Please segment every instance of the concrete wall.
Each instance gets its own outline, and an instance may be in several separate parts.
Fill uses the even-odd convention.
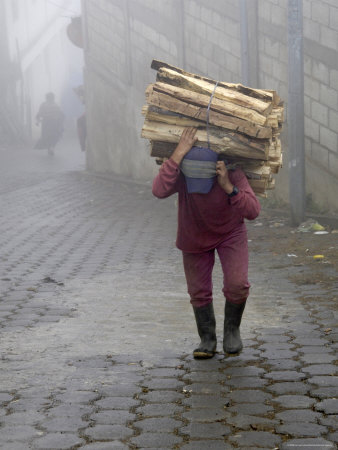
[[[88,168],[97,171],[111,171],[135,178],[150,179],[158,169],[149,155],[148,144],[139,137],[143,121],[141,114],[146,86],[155,80],[155,73],[149,68],[153,58],[160,59],[194,72],[231,82],[242,82],[243,60],[241,56],[241,16],[239,0],[97,0],[82,0],[87,43],[86,52],[86,83],[89,136],[88,145]],[[323,208],[338,210],[337,182],[338,166],[337,127],[338,127],[338,3],[334,0],[303,0],[304,18],[305,110],[307,193]],[[288,91],[287,14],[287,0],[250,0],[249,28],[254,30],[254,35],[250,35],[249,44],[257,46],[257,58],[251,53],[251,59],[255,59],[257,76],[252,78],[254,87],[274,89],[286,100]],[[288,200],[287,122],[282,137],[285,165],[277,179],[277,187],[273,195],[284,201]]]

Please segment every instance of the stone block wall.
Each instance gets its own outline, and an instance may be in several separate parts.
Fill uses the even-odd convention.
[[[84,25],[87,37],[86,52],[86,88],[89,136],[88,149],[88,168],[97,171],[110,171],[137,179],[151,179],[158,169],[150,157],[147,142],[140,138],[143,119],[141,113],[146,86],[155,80],[155,72],[150,69],[152,59],[160,59],[181,67],[187,70],[230,82],[242,82],[241,39],[241,17],[240,0],[98,0],[83,0]],[[324,208],[338,211],[338,196],[334,194],[338,187],[338,151],[337,146],[338,108],[338,3],[334,0],[303,0],[304,26],[305,113],[307,193]],[[256,7],[254,13],[257,53],[257,87],[274,89],[287,101],[288,87],[287,0],[250,0]],[[284,167],[277,179],[277,187],[273,195],[288,202],[287,122],[282,137],[284,152]]]

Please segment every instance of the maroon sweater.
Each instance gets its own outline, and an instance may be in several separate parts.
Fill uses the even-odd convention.
[[[230,181],[239,188],[239,193],[231,199],[220,186],[216,178],[211,191],[207,194],[188,194],[184,177],[179,167],[173,160],[169,159],[162,166],[153,182],[152,193],[159,198],[165,198],[178,192],[178,225],[176,245],[181,251],[195,253],[207,251],[216,247],[234,232],[246,231],[244,219],[252,220],[256,218],[260,211],[260,205],[242,170],[238,169],[229,172]]]

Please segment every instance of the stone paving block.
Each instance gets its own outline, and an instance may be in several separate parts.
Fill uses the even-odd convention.
[[[257,335],[252,334],[250,339],[250,335],[246,334],[245,335],[249,337],[244,337],[244,333],[243,331],[242,342],[243,340],[243,347],[246,348],[254,347],[257,345],[257,341],[255,340],[256,336]]]
[[[188,380],[192,382],[190,383],[206,383],[204,382],[212,383],[216,383],[216,384],[224,378],[222,374],[217,371],[218,372],[208,372],[202,371],[200,372],[194,372],[188,373],[184,375],[183,380],[187,381]]]
[[[276,382],[278,383],[274,383],[271,385],[266,387],[267,390],[277,395],[290,394],[305,394],[309,392],[310,390],[310,386],[300,382]]]
[[[85,450],[129,450],[129,446],[124,444],[117,440],[115,441],[109,441],[109,443],[99,442],[98,442],[91,444],[85,445],[81,448]]]
[[[208,440],[199,440],[193,441],[193,440],[188,443],[183,445],[181,448],[185,450],[232,450],[235,448],[232,446],[222,441],[214,441],[210,439]]]
[[[321,401],[323,402],[318,403],[315,405],[315,409],[318,411],[324,412],[326,415],[331,414],[338,414],[338,398],[331,398],[333,399],[328,399]]]
[[[294,341],[296,342],[297,338],[304,339],[319,339],[323,336],[320,330],[320,325],[318,324],[314,326],[310,326],[312,325],[307,323],[306,324],[296,323],[295,324],[291,318],[290,320],[290,328],[294,327],[293,331],[292,329],[292,334],[294,335],[295,339]],[[298,328],[299,326],[299,331],[296,327]]]
[[[138,386],[143,382],[144,378],[141,374],[133,372],[119,372],[115,369],[114,365],[113,367],[109,367],[109,372],[113,379],[119,379],[119,381],[125,385],[129,384],[134,385],[138,385]],[[103,396],[114,396],[114,394],[111,389],[107,389],[102,390],[98,387],[98,394],[99,394]]]
[[[275,418],[284,422],[317,422],[317,420],[321,418],[321,414],[307,409],[295,409],[291,410],[287,410],[276,414]]]
[[[173,403],[179,400],[184,398],[184,397],[183,393],[181,393],[174,391],[158,390],[154,390],[156,391],[149,391],[149,392],[145,394],[141,394],[139,397],[140,400],[143,400],[147,402],[156,403]]]
[[[180,429],[180,433],[189,435],[191,439],[198,439],[196,438],[205,439],[209,438],[214,439],[224,439],[225,436],[229,435],[231,431],[229,427],[220,423],[191,423],[186,426]]]
[[[139,405],[139,401],[135,399],[126,397],[106,397],[94,403],[94,406],[98,407],[104,410],[129,410],[131,407]]]
[[[134,426],[141,430],[144,432],[151,432],[155,430],[158,432],[172,432],[176,429],[182,426],[183,422],[178,420],[167,417],[162,417],[160,418],[150,418],[142,419],[138,421],[134,422]]]
[[[338,332],[333,332],[335,333],[330,333],[328,336],[329,341],[333,343],[336,342],[338,342]]]
[[[130,422],[136,419],[136,415],[124,410],[110,410],[108,411],[106,410],[102,412],[95,413],[90,416],[90,420],[98,424],[103,425],[124,425],[128,422]]]
[[[14,441],[10,443],[6,442],[4,448],[7,450],[27,450],[27,444],[19,441]],[[1,439],[0,441],[0,446],[1,444]]]
[[[276,397],[273,401],[277,403],[281,406],[288,409],[296,409],[309,408],[316,403],[315,400],[307,396],[301,395],[281,395],[283,396]]]
[[[70,392],[64,392],[66,393],[56,395],[55,398],[56,401],[65,402],[71,404],[80,404],[84,403],[85,404],[91,402],[89,401],[94,401],[99,398],[100,395],[96,392],[86,391],[74,391]]]
[[[182,365],[182,361],[181,357],[177,355],[177,353],[173,348],[172,350],[168,350],[165,354],[158,355],[157,357],[157,361],[152,364],[153,365],[159,368],[169,368],[178,367]],[[143,262],[142,269],[143,271],[144,263],[144,259],[145,258],[141,257],[141,261]],[[146,367],[145,362],[144,360],[143,362],[143,366]],[[193,360],[192,356],[190,354],[191,360]],[[157,264],[157,261],[154,263]]]
[[[150,404],[142,406],[141,406],[136,409],[137,414],[141,414],[144,416],[152,417],[157,416],[171,416],[176,413],[180,413],[183,412],[183,408],[175,404]]]
[[[200,409],[192,409],[182,414],[182,417],[192,422],[215,422],[229,418],[230,418],[231,414],[226,410],[219,408],[202,408]]]
[[[258,361],[259,359],[259,355],[260,355],[259,351],[254,349],[248,348],[246,349],[244,348],[241,353],[237,355],[233,355],[227,354],[224,361],[225,365],[234,363],[243,365],[251,361]]]
[[[293,351],[294,350],[293,348],[295,344],[286,342],[277,342],[273,343],[269,342],[266,342],[258,347],[259,350],[262,351],[268,351],[285,350],[289,350]]]
[[[320,424],[325,426],[332,430],[336,430],[338,421],[338,415],[333,415],[335,414],[319,418],[319,422]]]
[[[252,377],[250,376],[256,377],[262,374],[264,374],[264,369],[254,366],[245,366],[241,367],[229,367],[229,368],[222,371],[225,377],[229,376],[234,377]]]
[[[3,321],[7,320],[11,315],[11,313],[2,311],[0,309],[0,320]]]
[[[222,385],[220,384],[210,383],[210,384],[206,382],[207,383],[195,383],[190,385],[186,385],[185,388],[189,393],[191,391],[192,394],[196,394],[215,395],[220,395],[222,391]]]
[[[161,433],[149,432],[148,433],[144,433],[139,436],[130,439],[130,442],[135,445],[139,448],[158,448],[156,449],[174,448],[172,447],[179,444],[182,442],[182,438],[173,434],[165,433]]]
[[[161,389],[165,390],[172,389],[181,390],[184,386],[184,382],[178,380],[174,378],[155,378],[151,380],[143,383],[150,389]]]
[[[238,429],[245,430],[252,430],[252,429],[264,431],[275,431],[275,426],[279,424],[279,421],[265,417],[262,417],[244,414],[240,414],[240,413],[226,420],[227,425],[231,425]]]
[[[40,435],[42,433],[32,426],[28,425],[15,425],[9,424],[11,425],[7,425],[1,426],[0,440],[0,444],[9,442],[18,441],[28,441]]]
[[[286,442],[282,443],[281,447],[281,450],[288,450],[298,448],[307,448],[311,449],[313,448],[317,448],[321,450],[332,449],[335,447],[333,443],[323,438],[318,437],[320,438],[313,438],[295,439],[291,439]]]
[[[292,358],[298,356],[298,353],[294,351],[288,350],[283,350],[275,349],[277,350],[273,350],[265,351],[261,352],[261,357],[270,360],[278,359],[277,360],[281,359]]]
[[[296,369],[301,367],[301,362],[297,360],[287,359],[274,359],[266,361],[266,364],[269,366],[270,370],[277,370],[275,371],[281,370],[279,371],[286,370],[291,370]]]
[[[328,439],[336,444],[338,443],[338,432],[334,432],[336,433],[330,433],[327,435],[327,439]]]
[[[1,423],[11,425],[9,424],[18,425],[35,425],[42,421],[46,417],[42,414],[34,411],[26,411],[22,412],[17,412],[7,415],[6,416],[1,418]]]
[[[53,407],[47,410],[45,413],[47,417],[70,417],[75,416],[80,417],[86,414],[90,414],[93,412],[94,406],[84,405],[73,405],[61,404],[61,405]]]
[[[268,400],[271,400],[272,396],[272,395],[262,390],[252,390],[247,389],[243,390],[236,390],[228,394],[229,400],[230,398],[233,402],[240,403],[253,403],[262,402],[262,403]]]
[[[294,371],[290,371],[284,370],[286,371],[274,371],[264,374],[264,377],[267,378],[271,379],[274,381],[300,381],[306,379],[306,375],[305,374]]]
[[[211,407],[223,408],[229,401],[228,399],[220,396],[210,395],[207,396],[203,395],[191,395],[191,397],[185,398],[183,402],[184,405],[188,405],[192,408],[213,408]]]
[[[304,363],[309,364],[329,364],[333,362],[337,359],[336,355],[328,354],[329,353],[324,353],[319,355],[317,354],[309,354],[301,355],[300,358]]]
[[[280,434],[284,434],[289,435],[293,437],[318,437],[319,435],[326,434],[328,430],[325,426],[320,425],[313,423],[298,422],[294,423],[285,423],[276,427],[276,432]]]
[[[301,353],[301,355],[311,354],[312,355],[316,354],[320,354],[320,355],[324,353],[326,354],[332,352],[332,348],[328,346],[303,346],[297,350]]]
[[[191,372],[200,371],[213,372],[213,371],[217,372],[219,368],[220,369],[226,366],[226,365],[223,359],[215,359],[215,357],[206,361],[202,360],[191,360],[186,362],[187,369],[188,368],[189,368]]]
[[[257,447],[265,447],[270,448],[273,446],[278,446],[281,442],[281,438],[278,436],[272,433],[261,431],[243,431],[239,433],[229,437],[229,441],[235,443],[241,448],[244,446]]]
[[[182,369],[174,368],[160,368],[154,367],[156,368],[150,368],[149,372],[149,376],[152,377],[177,377],[185,375],[186,372]]]
[[[39,323],[56,323],[60,321],[60,318],[58,317],[46,315],[44,315],[39,317]]]
[[[277,344],[290,341],[291,339],[289,336],[285,335],[266,334],[260,336],[259,340],[262,341],[268,345],[270,345],[273,343],[277,343]],[[293,343],[294,342],[290,343],[293,344]]]
[[[302,346],[323,346],[323,347],[329,342],[325,339],[323,338],[319,338],[303,337],[305,338],[300,337],[295,339],[294,338],[294,342]]]
[[[82,420],[81,417],[73,416],[75,417],[60,417],[43,421],[40,426],[42,428],[48,432],[60,432],[62,433],[67,432],[71,432],[76,433],[81,428],[88,427],[88,422]]]
[[[269,412],[273,411],[273,407],[269,405],[267,405],[260,403],[241,403],[230,407],[226,410],[233,413],[251,415],[264,415],[268,413]]]
[[[47,435],[33,441],[33,449],[41,449],[45,450],[54,449],[69,449],[75,446],[79,446],[85,444],[84,440],[73,434],[67,433],[52,433]]]
[[[282,327],[274,326],[270,327],[261,327],[259,330],[259,339],[264,339],[264,336],[269,335],[276,336],[281,337],[279,336],[284,336],[286,332],[286,329]]]
[[[308,382],[314,385],[316,385],[322,387],[338,387],[338,376],[312,376],[314,377],[309,377]]]
[[[14,329],[18,329],[24,327],[28,327],[33,325],[33,321],[28,319],[29,320],[23,319],[13,319],[11,320],[7,320],[6,324],[6,328],[8,328],[12,330]]]
[[[268,381],[264,379],[256,377],[237,377],[230,379],[226,379],[225,384],[230,386],[234,388],[249,388],[247,389],[254,388],[261,388],[267,385]]]
[[[0,391],[0,406],[1,406],[10,402],[13,398],[13,396],[7,393],[1,393]]]
[[[134,434],[134,431],[131,429],[121,425],[99,425],[99,424],[92,427],[87,428],[83,431],[83,435],[88,437],[93,440],[102,441],[122,439],[126,439],[130,437]]]
[[[308,373],[312,375],[337,375],[338,371],[337,370],[337,366],[336,366],[332,364],[313,364],[315,365],[310,365],[302,368],[301,371],[305,373]]]

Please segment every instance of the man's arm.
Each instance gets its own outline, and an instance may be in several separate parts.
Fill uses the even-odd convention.
[[[229,173],[223,161],[218,161],[216,165],[216,172],[218,176],[218,181],[220,185],[228,195],[233,194],[235,186],[238,190],[238,194],[228,198],[232,206],[238,210],[243,217],[249,220],[255,219],[259,214],[261,206],[248,181],[244,173],[240,170],[236,170],[232,176],[230,181]]]
[[[159,198],[165,198],[177,192],[178,188],[178,183],[180,175],[180,170],[179,166],[182,160],[197,140],[195,136],[197,129],[193,128],[186,128],[183,132],[176,148],[168,161],[165,162],[161,167],[159,173],[154,179],[152,189],[153,195]]]
[[[177,165],[180,165],[184,157],[190,150],[197,140],[197,138],[195,137],[197,130],[196,128],[192,128],[188,127],[190,128],[185,128],[182,134],[178,145],[172,154],[170,159],[174,161]]]

